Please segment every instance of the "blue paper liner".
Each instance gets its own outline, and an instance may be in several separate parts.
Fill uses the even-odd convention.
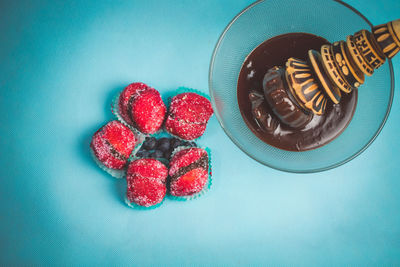
[[[207,147],[206,148],[198,147],[204,149],[208,154],[208,177],[207,182],[201,191],[195,194],[188,196],[171,196],[167,190],[167,197],[172,200],[181,201],[187,201],[197,199],[204,195],[205,194],[211,189],[212,183],[212,162],[211,158],[212,158],[211,154],[211,150]],[[179,147],[172,153],[174,154],[184,149],[189,148],[187,147]]]
[[[165,196],[162,201],[159,203],[153,206],[147,207],[141,206],[134,203],[132,203],[128,200],[126,196],[125,196],[124,200],[127,206],[133,209],[140,210],[152,210],[157,208],[161,206],[164,202],[166,198]]]

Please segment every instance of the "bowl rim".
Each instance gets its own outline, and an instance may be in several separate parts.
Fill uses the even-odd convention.
[[[306,170],[297,170],[281,168],[261,161],[254,157],[242,147],[232,134],[226,129],[218,112],[214,112],[221,127],[225,133],[238,148],[248,156],[262,165],[281,171],[300,174],[315,173],[330,170],[340,166],[354,159],[362,153],[373,143],[380,133],[385,125],[390,113],[393,101],[394,95],[395,83],[393,67],[391,59],[387,59],[389,66],[390,78],[391,82],[390,95],[386,112],[384,117],[380,125],[372,137],[359,151],[337,163],[324,167]],[[255,6],[268,0],[257,0],[257,1],[249,5],[236,15],[225,28],[218,39],[213,51],[209,68],[209,77],[208,81],[209,87],[209,92],[213,109],[216,111],[217,109],[214,97],[212,84],[213,76],[212,72],[213,70],[217,52],[226,34],[239,17]],[[371,27],[373,27],[373,25],[362,13],[352,6],[340,0],[331,0],[338,3],[349,9],[359,16]]]

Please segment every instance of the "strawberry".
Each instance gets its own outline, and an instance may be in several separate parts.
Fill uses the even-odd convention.
[[[119,108],[121,116],[128,124],[136,128],[143,133],[150,134],[157,132],[161,127],[165,117],[166,109],[159,92],[143,83],[132,83],[124,89],[119,98]]]
[[[140,206],[149,207],[161,203],[164,198],[166,194],[166,188],[165,184],[155,179],[149,179],[140,177],[136,177],[128,181],[127,196],[128,201],[136,204]]]
[[[209,119],[213,113],[213,110],[210,101],[206,98],[200,95],[195,93],[190,92],[188,93],[182,93],[177,95],[173,98],[171,102],[170,113],[173,113],[175,118],[186,121],[187,122],[206,123]]]
[[[200,148],[189,148],[180,151],[175,154],[172,158],[170,162],[169,174],[170,178],[170,182],[169,186],[170,194],[176,196],[187,196],[192,195],[199,192],[203,189],[207,182],[208,178],[208,155],[206,151]]]
[[[129,101],[135,96],[139,94],[139,92],[149,88],[150,87],[143,83],[132,83],[127,86],[121,93],[119,97],[119,110],[122,117],[129,125],[133,125],[134,123],[131,119],[130,115],[128,113],[128,109]]]
[[[127,171],[127,179],[134,178],[134,176],[140,176],[146,178],[153,178],[158,180],[164,183],[166,182],[166,178],[168,175],[168,171],[165,165],[161,162],[155,159],[145,158],[147,159],[139,159],[134,161],[129,164]]]
[[[164,104],[158,91],[152,88],[148,88],[148,89],[142,92],[141,93],[132,104],[132,110],[131,108],[132,117],[135,123],[138,130],[146,134],[151,134],[157,132],[161,127],[165,117],[166,111],[166,107]]]
[[[140,159],[133,162],[128,166],[127,175],[127,199],[130,203],[134,203],[140,206],[149,207],[161,203],[166,194],[166,186],[165,184],[168,173],[167,167],[159,161],[152,159]]]
[[[182,120],[174,119],[173,118],[169,116],[166,121],[165,125],[165,129],[172,134],[181,138],[185,140],[193,140],[203,135],[204,132],[206,128],[206,124],[189,123]]]
[[[172,98],[172,99],[165,127],[168,132],[185,140],[193,140],[204,134],[208,120],[213,115],[213,110],[210,101],[206,98],[195,93],[181,93]]]
[[[128,127],[117,121],[111,121],[101,128],[93,135],[92,140],[90,145],[92,150],[99,161],[103,163],[106,167],[114,169],[122,169],[126,164],[129,157],[135,146],[136,140],[135,136],[131,130]]]

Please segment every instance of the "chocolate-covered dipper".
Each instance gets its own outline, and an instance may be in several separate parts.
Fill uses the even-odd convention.
[[[303,108],[299,106],[289,90],[286,90],[287,87],[285,79],[285,68],[273,68],[268,71],[264,77],[263,84],[263,89],[265,98],[267,102],[270,106],[272,110],[279,119],[279,120],[293,128],[298,128],[303,126],[307,124],[313,117],[312,113],[303,110]]]
[[[311,71],[307,73],[307,78],[310,77],[310,80],[317,80],[324,92],[334,104],[339,104],[341,97],[341,92],[348,93],[362,84],[364,80],[363,74],[371,76],[376,69],[383,65],[387,57],[392,58],[400,49],[400,20],[396,20],[373,28],[373,33],[364,29],[357,32],[353,35],[348,35],[345,42],[340,41],[333,44],[324,44],[318,51],[311,49],[308,52],[308,65],[303,63],[304,69],[310,67]],[[288,89],[292,88],[299,87],[299,82],[295,79],[289,79]],[[286,64],[288,76],[292,71],[291,63],[296,59],[289,58]],[[315,110],[306,105],[307,109],[315,114],[320,115],[320,110]],[[304,94],[304,90],[294,90],[300,99]],[[322,99],[314,98],[311,100],[316,104],[322,102]]]
[[[294,128],[282,122],[275,113],[265,99],[263,85],[263,81],[269,69],[273,69],[274,66],[285,66],[286,60],[291,57],[296,58],[306,62],[308,50],[311,48],[317,50],[324,44],[330,43],[325,39],[312,34],[300,33],[291,33],[282,35],[269,39],[261,44],[250,53],[243,64],[239,77],[237,87],[237,96],[240,112],[248,128],[260,139],[264,142],[281,149],[292,151],[301,151],[313,149],[321,146],[329,142],[338,136],[345,128],[350,121],[356,108],[357,98],[357,90],[354,90],[348,94],[343,94],[340,103],[336,105],[329,101],[326,104],[325,114],[317,115],[313,115],[311,121],[304,126],[298,128]],[[256,111],[258,118],[255,115]]]
[[[302,43],[297,37],[302,34],[288,34],[276,37],[268,40],[254,50],[247,58],[240,73],[238,83],[238,100],[241,113],[250,129],[262,140],[276,147],[288,150],[299,151],[312,149],[323,145],[333,140],[346,128],[352,117],[356,105],[357,89],[364,81],[364,75],[371,76],[375,70],[384,64],[386,57],[391,58],[400,51],[400,19],[374,27],[371,32],[365,29],[357,32],[353,35],[347,36],[346,41],[339,41],[332,44],[328,43],[322,44],[317,47],[308,47],[307,51],[300,57],[296,56],[304,47],[296,51],[285,50],[285,46],[294,49]],[[255,55],[264,58],[264,64],[273,62],[276,58],[276,52],[287,62],[271,66],[266,70],[262,70],[265,75],[262,81],[262,95],[253,83],[261,78],[256,76],[260,71],[257,67]],[[248,106],[242,102],[243,88],[250,86],[247,101],[250,101],[253,122],[248,116]],[[271,44],[268,51],[268,42],[277,43],[275,39],[288,41],[284,47],[279,51]],[[312,139],[302,133],[312,130]],[[255,129],[253,125],[254,120],[261,129]],[[247,73],[252,65],[251,76]],[[290,140],[287,135],[295,139]]]

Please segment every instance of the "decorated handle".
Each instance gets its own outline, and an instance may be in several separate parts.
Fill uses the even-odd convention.
[[[289,89],[301,106],[307,111],[319,116],[324,113],[326,105],[326,100],[339,104],[342,93],[349,93],[364,83],[365,75],[372,76],[375,70],[384,64],[387,58],[392,59],[400,50],[400,19],[373,27],[371,32],[367,30],[361,30],[352,35],[347,36],[346,40],[336,42],[321,47],[320,51],[310,50],[308,54],[308,58],[307,62],[292,58],[288,59],[286,66],[286,73]]]

